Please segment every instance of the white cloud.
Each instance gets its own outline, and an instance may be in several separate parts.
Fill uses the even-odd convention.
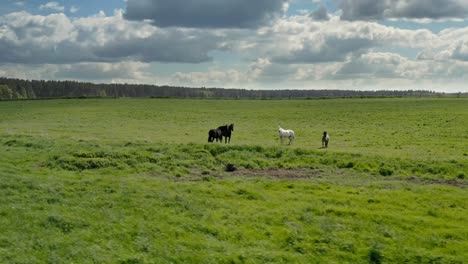
[[[25,6],[25,2],[23,1],[18,1],[14,3],[14,5],[20,7],[24,7]]]
[[[288,65],[278,64],[273,63],[264,58],[260,58],[249,64],[244,71],[233,69],[213,69],[202,72],[198,71],[190,72],[178,72],[172,75],[170,83],[174,85],[188,85],[212,87],[252,88],[256,88],[267,87],[273,84],[283,84],[288,80],[289,76],[294,73],[295,68]]]
[[[350,56],[358,56],[375,48],[387,46],[414,48],[423,48],[438,41],[438,36],[428,30],[405,30],[374,23],[359,21],[352,22],[342,21],[334,17],[330,20],[318,22],[307,16],[291,16],[277,21],[273,26],[260,28],[255,37],[246,37],[236,47],[245,47],[242,52],[250,52],[253,56],[268,57],[271,61],[289,64],[301,63],[306,64],[339,61],[344,61]]]
[[[55,77],[61,79],[70,79],[101,80],[111,80],[117,77],[121,79],[136,80],[147,78],[148,73],[147,72],[148,64],[139,62],[125,62],[113,63],[83,63],[62,65],[56,69]]]
[[[50,10],[63,12],[65,9],[65,7],[60,5],[58,2],[49,2],[47,3],[39,6],[40,11],[41,10]]]
[[[193,86],[199,87],[203,86],[216,87],[237,87],[241,83],[246,83],[245,74],[237,70],[230,69],[225,71],[219,70],[210,70],[202,72],[189,72],[187,73],[177,72],[171,76],[171,83],[176,85]]]
[[[310,17],[314,20],[318,21],[329,20],[330,18],[328,11],[324,4],[321,4],[314,10],[310,13]]]
[[[418,54],[418,59],[423,60],[434,60],[438,61],[449,60],[468,61],[468,27],[463,28],[456,28],[448,29],[441,31],[438,35],[438,41],[435,43],[426,47]]]
[[[117,82],[128,83],[157,83],[158,77],[149,71],[150,64],[138,62],[125,61],[116,63],[94,63],[56,64],[0,64],[0,76],[7,76],[12,78],[29,79],[62,80],[72,80],[113,83]]]
[[[368,53],[343,63],[339,69],[333,76],[333,78],[355,79],[358,78],[400,78],[399,67],[409,61],[409,60],[397,54],[391,53],[383,53],[379,52],[377,53]]]
[[[342,11],[341,18],[345,20],[374,20],[394,18],[419,19],[435,19],[468,18],[468,2],[465,0],[384,0],[338,0],[339,4],[338,4]]]
[[[74,6],[73,5],[70,9],[70,13],[73,13],[74,14],[78,12],[79,10],[79,8]]]
[[[209,52],[220,48],[221,36],[215,32],[196,29],[185,29],[173,28],[161,29],[144,22],[131,22],[123,19],[121,11],[117,11],[113,16],[107,17],[103,15],[74,19],[70,19],[62,13],[43,16],[30,14],[26,12],[12,13],[0,17],[1,32],[0,37],[0,48],[9,52],[0,53],[0,62],[19,63],[62,63],[85,62],[107,62],[127,60],[144,61],[178,62],[197,63],[211,60]]]

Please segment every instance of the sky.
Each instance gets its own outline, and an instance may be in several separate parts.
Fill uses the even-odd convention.
[[[213,87],[255,89],[342,89],[365,90],[427,90],[441,92],[468,92],[468,0],[71,0],[0,0],[0,77],[42,80],[72,80],[99,83],[130,83],[198,87]]]

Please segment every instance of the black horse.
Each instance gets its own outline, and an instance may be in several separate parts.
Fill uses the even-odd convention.
[[[232,134],[232,131],[234,131],[234,124],[230,124],[229,126],[227,125],[221,126],[217,128],[220,129],[222,133],[222,137],[225,137],[225,143],[230,143],[230,139]]]
[[[218,128],[216,129],[210,129],[208,133],[209,134],[208,141],[209,142],[213,142],[215,139],[218,143],[218,141],[222,141],[222,131]]]

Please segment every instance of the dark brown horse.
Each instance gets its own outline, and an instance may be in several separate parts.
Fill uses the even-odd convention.
[[[229,126],[227,125],[221,126],[217,128],[220,129],[222,134],[222,137],[225,137],[225,144],[228,143],[230,143],[231,135],[232,135],[232,131],[234,131],[234,124],[230,124]]]
[[[213,142],[215,139],[218,143],[218,141],[222,141],[222,132],[219,128],[217,129],[210,129],[208,133],[209,134],[208,141],[209,142]]]

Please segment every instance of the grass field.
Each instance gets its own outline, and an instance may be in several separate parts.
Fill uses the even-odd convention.
[[[465,263],[468,258],[467,190],[468,158],[468,98],[400,98],[390,99],[262,100],[93,99],[79,100],[8,101],[0,103],[0,262],[5,263],[277,263]],[[208,129],[231,123],[235,124],[231,145],[207,143]],[[290,146],[280,146],[276,130],[279,126],[296,131],[296,142]],[[331,134],[330,148],[321,150],[321,134],[325,129]],[[238,167],[235,172],[225,172],[228,162]]]

